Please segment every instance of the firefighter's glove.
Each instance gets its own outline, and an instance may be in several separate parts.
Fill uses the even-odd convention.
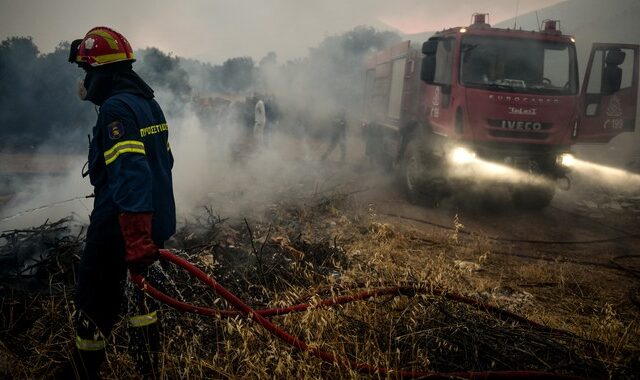
[[[130,270],[139,273],[144,272],[147,267],[156,261],[159,257],[159,251],[151,236],[152,226],[152,213],[125,213],[119,214],[119,223],[124,238],[126,250],[125,260]]]

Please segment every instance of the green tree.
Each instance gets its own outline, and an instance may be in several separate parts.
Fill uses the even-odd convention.
[[[134,66],[139,75],[154,89],[164,89],[168,90],[175,96],[182,99],[188,98],[191,93],[191,88],[189,84],[188,74],[180,65],[180,59],[165,53],[156,48],[147,48],[136,53],[140,58],[140,62]]]
[[[30,37],[12,37],[0,42],[0,124],[4,126],[0,131],[0,149],[23,150],[49,143],[61,149],[74,146],[81,142],[79,125],[88,126],[92,110],[81,103],[75,94],[76,83],[82,74],[76,67],[67,63],[69,43],[61,43],[52,53],[41,55]],[[87,145],[81,144],[77,149],[83,149]]]
[[[237,57],[226,60],[223,64],[220,71],[222,87],[229,91],[240,91],[248,89],[253,84],[254,72],[255,69],[253,59],[249,57]]]

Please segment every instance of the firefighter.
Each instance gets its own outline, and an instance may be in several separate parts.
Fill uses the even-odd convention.
[[[105,357],[105,341],[118,318],[127,282],[127,270],[149,276],[158,265],[159,247],[175,232],[176,222],[171,170],[174,162],[168,140],[168,126],[160,106],[154,99],[154,92],[133,70],[134,54],[128,41],[119,33],[107,27],[92,28],[82,39],[72,41],[69,61],[78,65],[86,74],[78,95],[100,107],[90,144],[87,173],[94,188],[95,199],[86,238],[86,244],[81,258],[76,293],[76,348],[65,371],[72,371],[76,378],[99,378],[99,368]],[[128,330],[130,351],[142,378],[155,378],[159,345],[159,312],[156,304],[137,290],[128,300],[129,309]]]
[[[346,131],[347,127],[346,116],[346,110],[342,107],[336,114],[333,119],[332,122],[330,134],[330,139],[328,148],[322,156],[320,161],[324,161],[333,151],[339,145],[341,152],[341,161],[345,162],[346,154]]]

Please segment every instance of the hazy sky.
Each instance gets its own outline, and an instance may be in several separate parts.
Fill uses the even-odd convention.
[[[325,36],[338,34],[364,24],[379,28],[394,27],[410,34],[468,24],[473,12],[490,13],[491,24],[515,16],[517,7],[520,14],[557,3],[562,0],[314,0],[192,0],[188,1],[150,0],[111,0],[98,2],[75,0],[0,0],[0,40],[13,36],[32,36],[42,53],[51,52],[59,42],[81,38],[91,27],[99,25],[111,26],[125,35],[135,49],[152,46],[179,56],[196,58],[218,64],[228,57],[251,56],[258,60],[270,51],[276,51],[280,61],[306,56],[308,48],[317,45]]]

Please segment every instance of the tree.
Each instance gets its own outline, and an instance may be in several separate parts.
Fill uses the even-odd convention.
[[[69,42],[61,42],[52,53],[45,54],[38,57],[34,78],[38,85],[33,88],[31,97],[35,100],[38,109],[44,111],[32,113],[33,121],[38,125],[34,129],[47,138],[47,142],[58,149],[67,151],[71,150],[82,151],[86,148],[86,135],[95,121],[95,111],[93,106],[80,100],[77,94],[78,83],[84,76],[84,72],[75,65],[68,62],[68,57],[70,46]]]
[[[0,117],[0,125],[4,125],[0,132],[0,149],[22,150],[49,143],[61,146],[78,146],[76,137],[83,135],[77,126],[88,126],[91,110],[82,104],[75,95],[76,83],[82,75],[75,66],[67,63],[69,43],[61,43],[52,54],[39,55],[39,50],[30,37],[12,37],[0,42]],[[83,149],[86,145],[80,145]]]
[[[136,70],[143,79],[148,82],[151,87],[155,89],[165,89],[171,92],[175,96],[182,99],[188,98],[191,93],[191,88],[189,84],[188,74],[180,65],[178,57],[173,57],[169,54],[164,53],[156,48],[147,48],[137,53],[140,58],[140,64],[136,66]]]
[[[3,106],[0,115],[0,121],[4,121],[10,115],[7,111],[11,110],[14,103],[17,99],[14,96],[18,90],[22,89],[29,79],[39,52],[31,37],[10,37],[0,43],[0,99]]]
[[[272,51],[267,53],[259,62],[258,67],[255,78],[256,86],[260,92],[267,93],[271,92],[272,83],[270,83],[270,78],[274,78],[276,74],[278,69],[277,64],[277,56],[275,52]]]
[[[236,92],[248,89],[252,85],[254,74],[254,63],[252,58],[248,57],[237,57],[226,60],[223,64],[220,72],[221,76],[222,87],[227,90]]]

